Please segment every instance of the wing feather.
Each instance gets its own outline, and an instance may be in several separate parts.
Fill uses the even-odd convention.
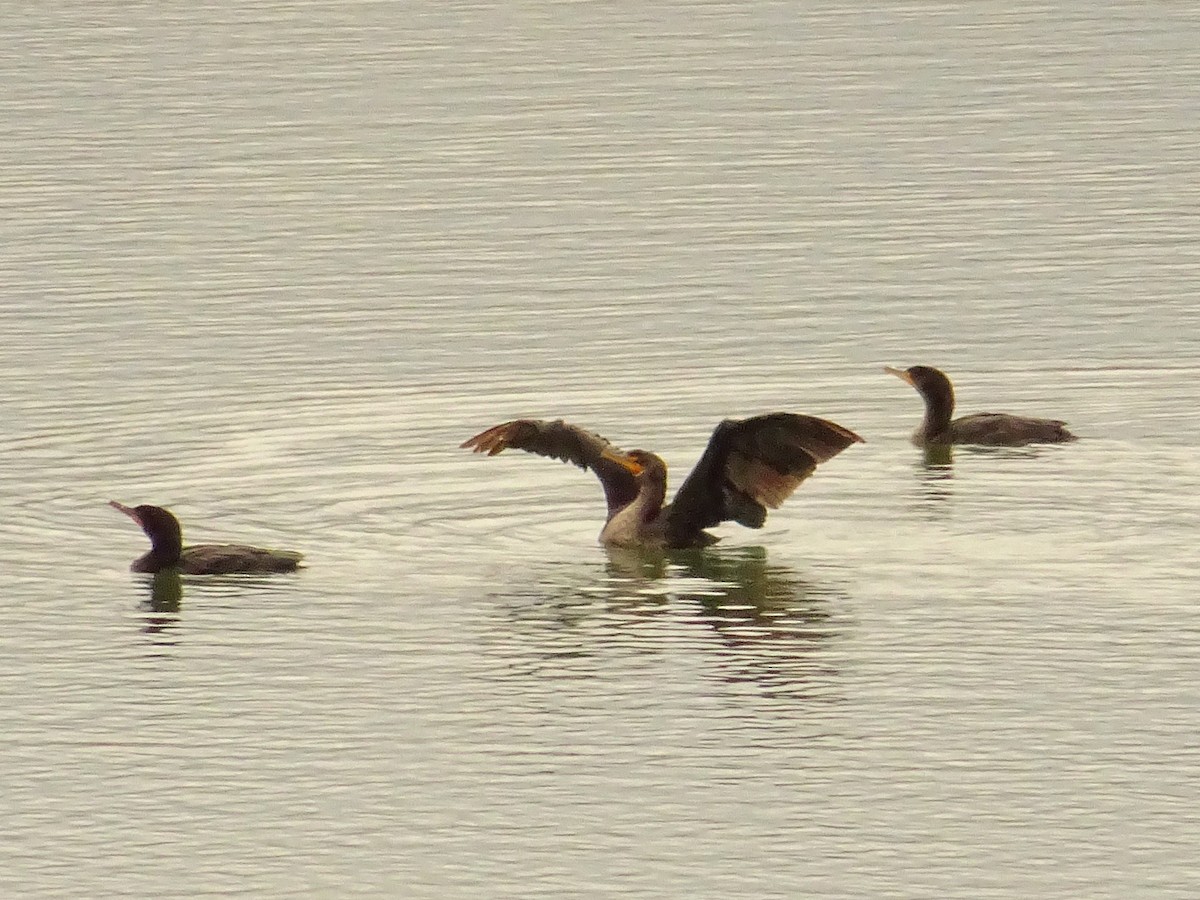
[[[998,446],[1020,446],[1032,443],[1057,443],[1074,441],[1077,437],[1067,429],[1065,421],[1002,413],[989,413],[985,412],[964,416],[952,421],[948,429],[951,440],[956,443],[968,443]]]
[[[184,574],[246,574],[295,571],[301,564],[303,554],[293,551],[281,551],[251,546],[226,544],[221,545],[201,544],[183,548],[178,568]]]
[[[862,438],[853,432],[831,421],[811,416],[788,413],[770,413],[742,420],[726,420],[715,429],[703,456],[679,490],[670,511],[670,527],[676,540],[683,540],[688,534],[731,519],[752,528],[762,526],[768,509],[777,509],[816,468]]]
[[[595,474],[604,488],[609,514],[631,503],[638,491],[636,477],[627,469],[603,455],[605,450],[619,455],[623,453],[603,437],[586,429],[558,420],[518,419],[492,427],[463,442],[461,447],[492,456],[511,448],[570,463]]]

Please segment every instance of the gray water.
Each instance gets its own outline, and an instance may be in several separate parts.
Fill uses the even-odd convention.
[[[24,5],[0,33],[0,412],[0,892],[7,896],[799,897],[1193,897],[1200,894],[1200,614],[1197,609],[1200,202],[1200,20],[1186,3],[567,4],[218,3]],[[601,549],[602,495],[589,474],[517,452],[482,460],[456,448],[475,431],[516,416],[561,417],[665,456],[678,485],[718,420],[779,408],[828,416],[867,438],[827,464],[758,532],[725,525],[717,548],[666,560],[633,559]],[[962,411],[994,409],[1067,418],[1082,440],[1062,447],[956,451],[950,463],[928,464],[907,440],[921,413],[916,394],[880,367],[937,364],[955,377]],[[294,577],[185,579],[177,596],[126,570],[147,542],[106,500],[171,506],[192,541],[236,540],[304,550],[309,567]]]

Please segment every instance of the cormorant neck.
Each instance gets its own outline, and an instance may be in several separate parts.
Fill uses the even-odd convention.
[[[665,468],[652,467],[645,469],[640,478],[639,492],[632,505],[639,509],[639,516],[642,522],[649,523],[657,519],[662,510],[666,497],[666,484],[667,478]]]
[[[955,404],[953,390],[948,382],[944,384],[927,385],[920,391],[925,403],[925,413],[920,432],[925,438],[931,438],[945,433],[950,425]]]
[[[141,572],[155,573],[161,570],[175,566],[179,563],[182,551],[182,543],[180,535],[160,534],[150,535],[152,547],[150,551],[135,561],[132,567],[134,571]]]
[[[660,525],[666,491],[666,466],[659,460],[651,458],[644,464],[638,460],[641,471],[637,477],[638,492],[632,500],[612,513],[600,535],[601,542],[608,545],[627,546],[641,546],[652,545],[664,539]]]

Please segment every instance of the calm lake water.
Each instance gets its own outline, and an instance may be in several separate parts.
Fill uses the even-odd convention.
[[[1200,631],[1195,552],[1200,528],[1200,249],[1200,17],[1180,3],[663,4],[216,3],[24,5],[0,34],[0,411],[0,797],[0,892],[6,896],[791,897],[1194,897],[1200,895]],[[828,416],[867,438],[821,469],[759,532],[726,525],[715,549],[658,561],[607,553],[597,545],[603,499],[589,474],[519,452],[484,460],[456,448],[475,431],[516,416],[562,417],[664,455],[678,485],[718,420],[781,408]],[[961,406],[1063,417],[1082,438],[1073,446],[956,452],[949,464],[929,465],[907,441],[921,414],[918,396],[880,367],[937,364],[955,376]],[[147,542],[106,500],[171,506],[192,541],[236,539],[305,551],[309,567],[295,577],[186,579],[176,592],[126,570]]]

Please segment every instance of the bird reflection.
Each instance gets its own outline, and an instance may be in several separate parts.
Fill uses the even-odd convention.
[[[149,582],[150,597],[141,604],[147,612],[143,629],[145,633],[153,635],[163,635],[170,631],[179,620],[182,601],[182,581],[178,570],[172,568],[158,571]],[[174,641],[163,641],[163,643],[174,643]]]
[[[947,510],[946,501],[953,498],[954,463],[956,451],[963,455],[963,465],[969,465],[972,461],[989,460],[1029,459],[1057,449],[1040,446],[1029,446],[1011,447],[928,445],[923,447],[920,459],[914,466],[920,493],[919,504],[925,511],[939,516]]]
[[[923,448],[923,464],[925,469],[933,471],[944,471],[948,473],[945,477],[951,477],[951,472],[953,461],[953,445],[931,445]]]
[[[837,590],[805,581],[788,568],[769,564],[765,547],[750,547],[677,551],[668,555],[609,549],[610,573],[627,581],[643,604],[654,597],[659,608],[670,599],[692,601],[704,612],[702,620],[721,640],[718,667],[722,680],[731,683],[754,683],[769,697],[828,698],[831,684],[839,673],[819,651],[844,628],[831,608],[830,599],[840,594]]]
[[[929,445],[923,448],[922,459],[916,466],[922,505],[930,512],[936,511],[953,496],[953,447],[949,445]]]
[[[610,678],[612,660],[620,660],[620,668],[657,675],[665,658],[683,654],[700,662],[702,672],[726,685],[748,686],[762,697],[839,702],[841,677],[828,648],[846,629],[847,596],[840,589],[804,580],[787,567],[771,564],[763,547],[753,546],[672,551],[646,548],[605,548],[606,562],[601,572],[580,563],[547,567],[493,594],[493,602],[507,610],[506,642],[519,636],[524,650],[506,664],[506,675],[521,678],[536,677],[538,681]]]

